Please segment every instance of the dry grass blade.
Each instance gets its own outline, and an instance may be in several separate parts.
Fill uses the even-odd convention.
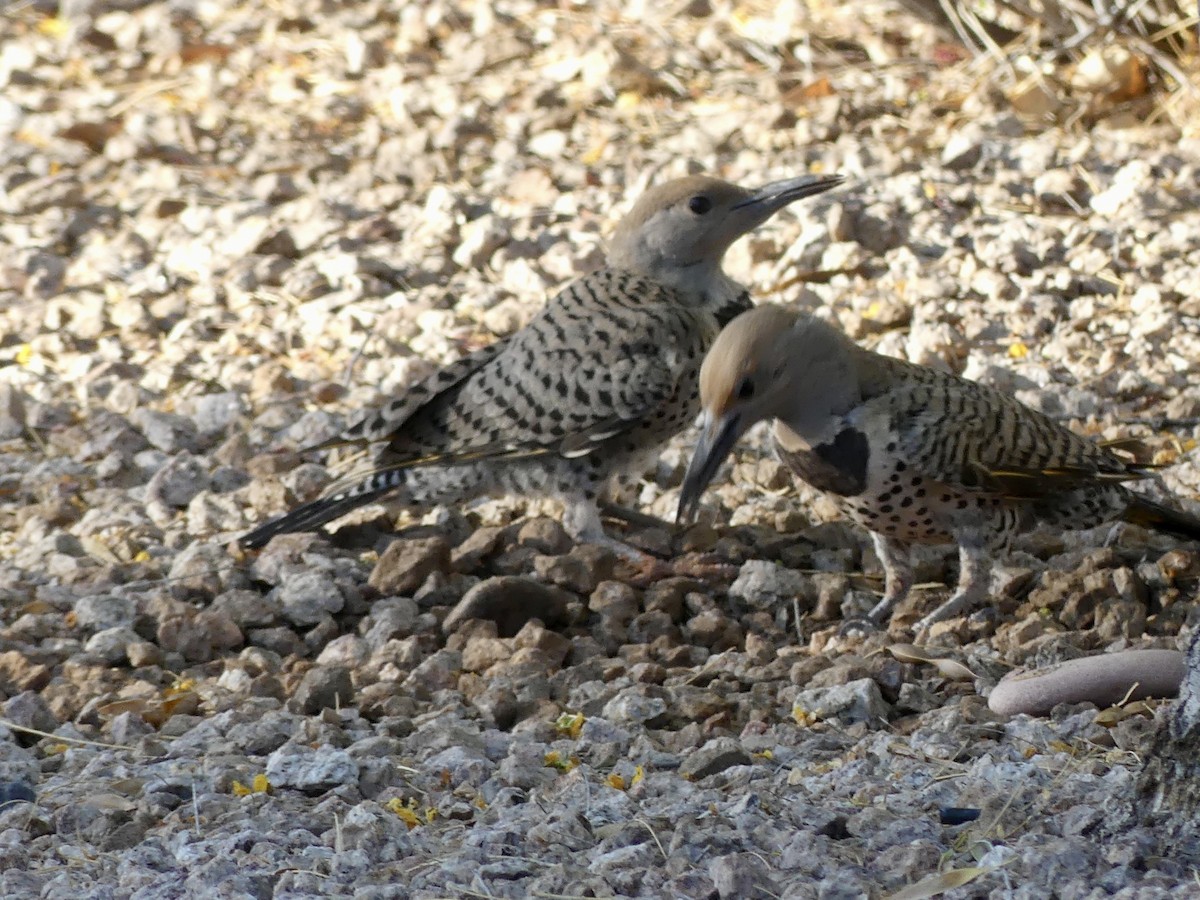
[[[994,870],[989,867],[968,867],[948,871],[929,876],[899,891],[888,896],[886,900],[922,900],[936,896],[969,883],[980,876]]]
[[[991,81],[1014,92],[1014,109],[1029,114],[1046,114],[1071,123],[1086,116],[1101,117],[1123,108],[1123,103],[1143,97],[1156,85],[1160,88],[1154,108],[1133,110],[1134,116],[1150,118],[1166,115],[1184,127],[1193,121],[1200,95],[1196,68],[1200,65],[1200,15],[1181,0],[1135,0],[1112,8],[1079,0],[1058,0],[1040,5],[1018,0],[998,0],[988,16],[964,0],[903,0],[906,9],[954,36],[977,56],[976,64],[992,65]],[[1031,73],[1049,99],[1034,103],[1029,97]],[[1087,67],[1085,78],[1074,75]]]
[[[952,680],[968,681],[977,678],[976,674],[965,665],[955,660],[934,655],[924,648],[908,644],[891,644],[887,649],[898,661],[912,663],[933,665],[943,677]]]

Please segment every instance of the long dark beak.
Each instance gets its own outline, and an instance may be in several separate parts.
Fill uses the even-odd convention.
[[[740,413],[734,413],[716,420],[706,411],[700,438],[694,451],[683,482],[676,519],[677,523],[688,522],[693,518],[702,495],[745,430]]]
[[[734,210],[755,206],[761,209],[765,217],[797,200],[825,192],[843,183],[846,178],[841,175],[812,175],[782,180],[770,183],[762,187],[749,197],[733,206]]]

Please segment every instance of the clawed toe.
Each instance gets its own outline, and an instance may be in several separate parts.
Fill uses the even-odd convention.
[[[852,637],[865,637],[869,635],[879,633],[884,630],[879,623],[868,616],[863,616],[844,620],[837,630],[838,636],[843,638]]]

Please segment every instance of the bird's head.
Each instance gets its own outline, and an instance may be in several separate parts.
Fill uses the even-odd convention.
[[[859,391],[849,339],[822,320],[775,305],[761,305],[737,317],[721,332],[702,364],[700,379],[702,414],[701,435],[686,474],[681,493],[678,518],[691,518],[702,494],[740,437],[759,420],[778,419],[803,437],[819,434],[836,410],[844,411]]]
[[[642,274],[662,283],[683,285],[720,270],[721,258],[732,243],[769,219],[773,214],[793,201],[829,190],[844,181],[841,175],[803,176],[771,183],[755,191],[709,176],[692,176],[675,179],[646,191],[617,226],[608,255],[609,265]]]

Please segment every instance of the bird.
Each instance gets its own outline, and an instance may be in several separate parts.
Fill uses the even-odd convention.
[[[952,597],[915,624],[916,633],[984,603],[988,593],[992,555],[1007,549],[1013,536],[1040,526],[1085,529],[1123,520],[1190,540],[1200,540],[1200,519],[1147,498],[1124,484],[1149,476],[1154,468],[1128,459],[1119,442],[1098,444],[995,389],[939,370],[881,355],[861,347],[834,326],[814,316],[774,304],[763,304],[736,317],[716,339],[701,367],[701,431],[681,487],[677,520],[693,518],[702,494],[740,437],[755,423],[771,419],[774,450],[795,477],[831,497],[845,515],[870,531],[885,577],[883,597],[868,615],[868,625],[881,626],[912,588],[911,543],[956,543],[961,571]]]
[[[340,478],[324,495],[254,529],[238,540],[243,549],[261,548],[276,534],[315,530],[358,507],[385,499],[417,510],[499,494],[551,497],[563,502],[563,527],[576,541],[606,544],[626,558],[643,556],[604,532],[597,499],[610,480],[639,471],[660,445],[693,423],[699,411],[698,371],[705,353],[723,326],[752,305],[748,291],[722,271],[722,259],[730,245],[794,201],[830,190],[845,180],[838,174],[817,174],[777,180],[753,191],[711,176],[695,175],[667,181],[646,191],[619,222],[601,268],[567,285],[523,328],[448,365],[356,419],[342,434],[308,450],[350,445],[370,457],[369,469]]]

